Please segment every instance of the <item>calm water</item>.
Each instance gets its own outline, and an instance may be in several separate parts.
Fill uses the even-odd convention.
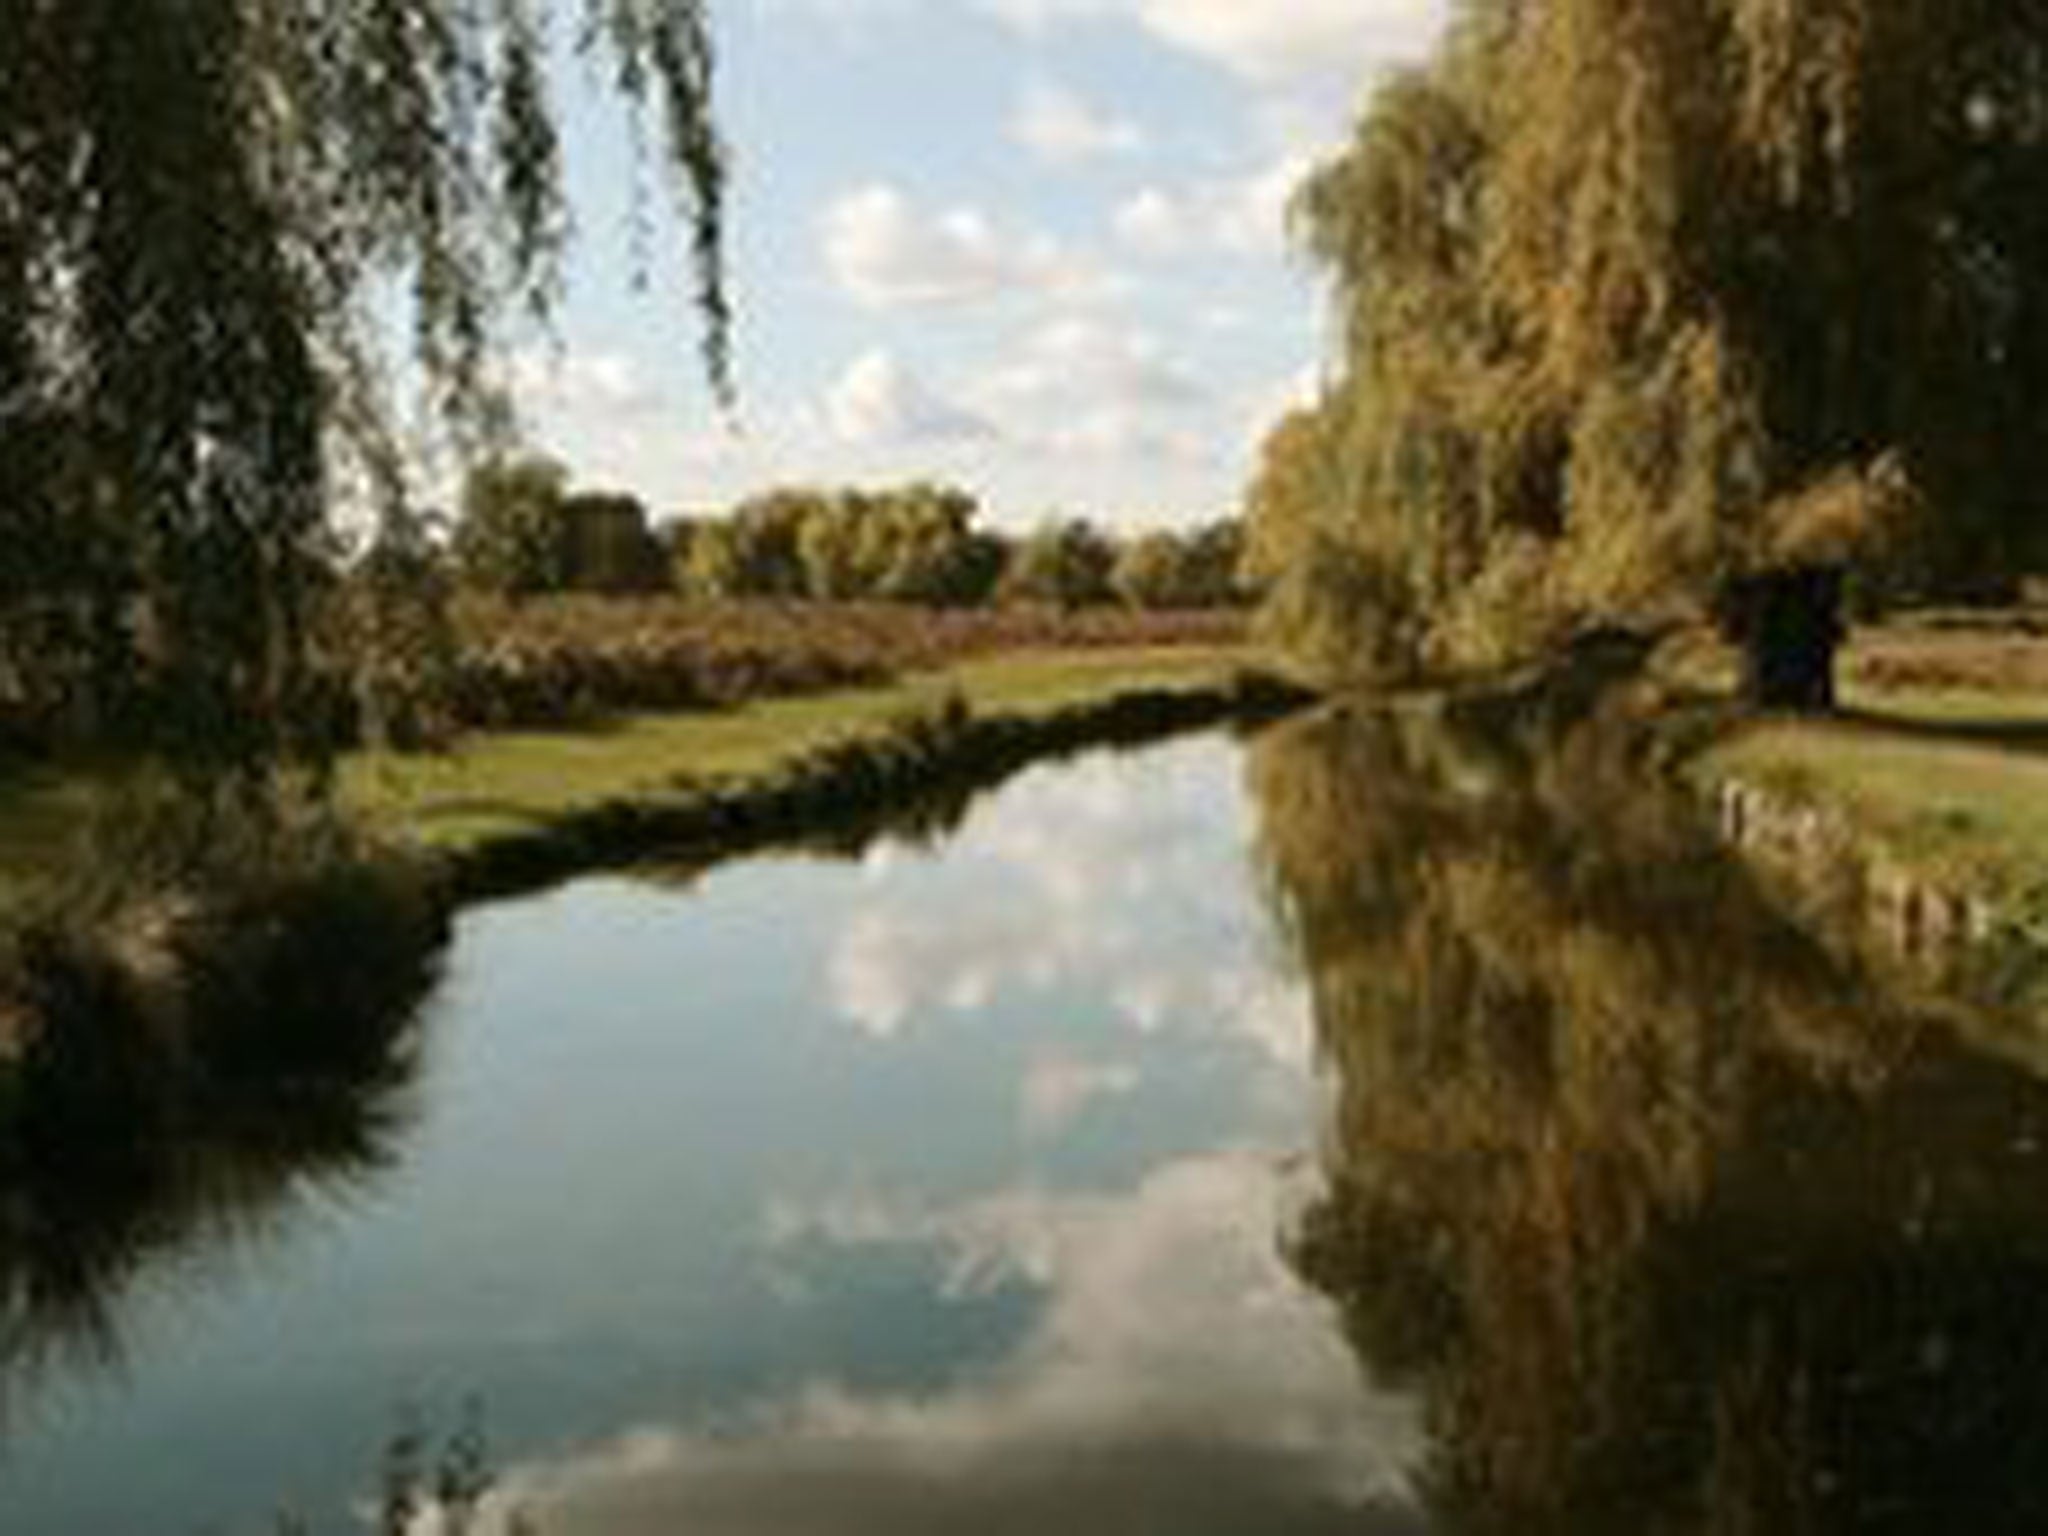
[[[221,1098],[166,1137],[160,1177],[43,1171],[10,1192],[0,1529],[10,1534],[268,1532],[281,1509],[337,1533],[369,1521],[394,1454],[487,1465],[489,1531],[516,1511],[542,1534],[891,1532],[1781,1532],[2048,1529],[2048,1094],[2032,1077],[1967,1051],[1782,923],[1692,821],[1582,744],[1540,761],[1381,718],[1326,716],[1239,747],[1217,738],[1038,769],[978,804],[932,849],[885,842],[855,859],[768,858],[673,882],[598,880],[468,916],[418,1027],[344,1084]]]
[[[1337,1530],[1396,1488],[1417,1434],[1409,1407],[1363,1388],[1329,1306],[1287,1270],[1275,1234],[1312,1192],[1317,1094],[1304,996],[1282,973],[1250,878],[1239,750],[1217,739],[1038,770],[982,803],[938,854],[883,844],[856,862],[766,858],[673,886],[599,879],[467,917],[426,1018],[416,1080],[393,1091],[388,1154],[293,1189],[257,1230],[200,1228],[120,1287],[118,1369],[62,1358],[19,1385],[0,1478],[0,1531],[30,1533],[257,1531],[284,1505],[335,1531],[376,1491],[381,1446],[410,1419],[436,1439],[479,1417],[502,1494],[547,1533],[1039,1530],[1058,1516],[1104,1532],[1151,1518],[1185,1530]]]

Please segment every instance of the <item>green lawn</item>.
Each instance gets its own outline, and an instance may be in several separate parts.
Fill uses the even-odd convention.
[[[439,848],[456,848],[592,804],[674,784],[682,779],[743,778],[771,769],[830,738],[855,734],[958,689],[978,711],[1032,713],[1139,689],[1204,686],[1261,657],[1242,646],[1179,646],[1008,653],[906,678],[893,686],[763,702],[727,712],[633,716],[587,731],[474,735],[445,755],[354,754],[341,765],[342,801],[384,836]],[[81,855],[81,834],[100,782],[90,774],[27,770],[0,780],[0,912],[19,903]]]
[[[1845,718],[1837,720],[1768,720],[1749,725],[1710,751],[1698,767],[1708,779],[1737,777],[1836,808],[1898,855],[1935,872],[1963,880],[1998,898],[2029,900],[2048,890],[2048,696],[1955,689],[1916,688],[1890,691],[1847,690]]]
[[[1213,682],[1252,657],[1243,648],[1178,646],[1158,649],[1018,653],[972,661],[942,672],[920,674],[888,687],[762,702],[729,713],[634,716],[587,732],[494,734],[469,738],[453,753],[440,756],[362,754],[344,767],[344,799],[382,832],[440,847],[458,847],[589,805],[675,784],[679,777],[744,779],[774,767],[834,737],[852,735],[957,688],[976,710],[1029,713],[1141,688],[1191,686]]]

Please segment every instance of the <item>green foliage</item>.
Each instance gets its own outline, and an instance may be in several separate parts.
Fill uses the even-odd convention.
[[[564,590],[568,585],[569,563],[563,514],[569,473],[559,462],[535,456],[486,461],[471,468],[464,482],[460,518],[455,531],[455,555],[465,581],[481,589],[516,596]]]
[[[2048,176],[2048,13],[1998,0],[1555,0],[1466,0],[1437,56],[1376,92],[1347,146],[1300,189],[1295,210],[1302,242],[1332,272],[1344,335],[1344,364],[1320,403],[1278,428],[1251,498],[1254,560],[1275,576],[1315,551],[1348,546],[1399,574],[1432,660],[1508,654],[1603,617],[1654,617],[1692,607],[1732,574],[1853,558],[1884,560],[1922,590],[1949,590],[2039,558],[2030,461],[2048,385],[2048,324],[2036,274],[2048,266],[2048,224],[2036,211]]]
[[[566,495],[559,507],[564,569],[564,585],[567,590],[619,595],[662,589],[667,579],[662,552],[651,531],[647,509],[638,498],[626,493],[586,491]]]
[[[981,510],[972,494],[952,486],[915,482],[886,489],[784,487],[747,499],[725,516],[678,519],[668,526],[668,558],[677,587],[691,596],[713,600],[760,598],[838,602],[884,601],[938,608],[978,608],[1001,598],[1075,608],[1122,600],[1140,608],[1209,608],[1236,605],[1245,599],[1243,524],[1228,518],[1181,533],[1162,530],[1123,544],[1082,519],[1048,523],[1020,542],[975,526]]]
[[[1398,570],[1368,552],[1334,539],[1310,546],[1270,586],[1257,618],[1261,637],[1285,648],[1316,676],[1384,682],[1405,681],[1415,668],[1418,622],[1411,591]]]
[[[677,577],[684,592],[711,599],[766,597],[845,601],[873,599],[937,606],[975,606],[988,600],[1002,571],[1005,549],[1001,539],[973,528],[979,508],[966,491],[921,482],[883,491],[783,488],[748,499],[725,518],[691,520],[674,531]]]
[[[1175,601],[1182,579],[1183,553],[1181,540],[1169,531],[1157,530],[1128,541],[1117,554],[1111,575],[1112,583],[1121,599],[1135,607],[1158,608],[1177,606]]]
[[[1243,554],[1243,524],[1235,519],[1223,519],[1185,533],[1162,529],[1134,536],[1118,549],[1111,580],[1120,598],[1135,607],[1155,609],[1223,607],[1239,602],[1243,594],[1240,572]]]
[[[1004,579],[1005,593],[1012,598],[1053,604],[1067,610],[1110,601],[1115,595],[1110,581],[1118,553],[1107,537],[1082,519],[1044,523],[1018,545]]]
[[[0,519],[0,681],[9,711],[119,714],[134,733],[199,774],[311,751],[314,610],[326,587],[327,523],[338,460],[395,510],[398,454],[382,408],[381,301],[395,289],[407,300],[417,370],[458,444],[475,446],[497,422],[488,368],[505,314],[550,307],[567,230],[554,111],[546,92],[549,21],[568,23],[581,53],[603,61],[633,116],[654,115],[690,234],[710,377],[725,389],[727,316],[720,260],[724,160],[709,119],[712,54],[702,0],[504,0],[481,6],[442,0],[189,0],[81,0],[64,4],[0,2]]]
[[[646,507],[635,497],[619,492],[569,491],[567,468],[543,456],[490,459],[471,468],[464,483],[461,515],[454,532],[454,553],[465,583],[477,589],[514,597],[566,591],[624,594],[660,589],[666,582],[663,553],[650,530]]]
[[[855,499],[848,509],[860,547],[865,553],[865,570],[873,575],[872,594],[888,600],[954,607],[980,606],[991,598],[1008,554],[1000,537],[976,531],[972,525],[979,509],[971,496],[956,489],[917,484],[865,504]]]
[[[628,713],[719,710],[763,699],[877,684],[906,672],[941,668],[971,655],[1000,651],[1229,644],[1241,638],[1242,625],[1234,614],[1133,614],[1110,609],[1066,616],[1045,610],[935,610],[907,604],[740,603],[564,595],[511,600],[470,592],[451,604],[447,633],[417,637],[410,652],[393,644],[384,651],[375,693],[360,691],[349,740],[396,748],[435,747],[466,731],[582,726]]]
[[[457,651],[449,610],[451,585],[448,560],[420,525],[406,519],[388,524],[357,563],[346,584],[337,643],[347,662],[331,669],[353,677],[354,725],[339,721],[332,734],[337,740],[411,749],[443,743],[452,731],[446,701]]]
[[[673,569],[679,589],[687,595],[710,599],[741,589],[740,535],[734,525],[723,520],[693,521],[674,543]]]
[[[792,598],[804,595],[809,586],[802,550],[802,528],[815,500],[809,493],[779,489],[747,499],[722,520],[700,526],[691,542],[686,574],[686,591],[705,598],[771,597]]]

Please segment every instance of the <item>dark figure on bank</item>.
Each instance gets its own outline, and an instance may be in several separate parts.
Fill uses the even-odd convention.
[[[1805,564],[1731,578],[1721,591],[1718,617],[1723,635],[1742,650],[1742,695],[1745,703],[1762,708],[1815,712],[1830,711],[1835,705],[1834,661],[1846,633],[1841,615],[1844,572],[1837,565]]]

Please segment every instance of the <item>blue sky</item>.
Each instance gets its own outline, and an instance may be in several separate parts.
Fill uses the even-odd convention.
[[[657,219],[652,287],[635,292],[630,221],[633,158],[609,104],[567,71],[568,171],[580,238],[554,340],[522,351],[513,374],[536,441],[569,462],[579,483],[629,487],[662,513],[715,506],[770,483],[947,478],[976,489],[997,521],[1019,526],[1055,510],[1122,524],[1188,521],[1233,509],[1262,427],[1315,377],[1325,350],[1321,285],[1286,249],[1281,223],[1286,191],[1315,156],[1335,144],[1372,74],[1428,48],[1445,0],[711,0],[721,55],[719,117],[734,154],[731,260],[739,313],[740,428],[721,426],[702,383],[670,225]]]

